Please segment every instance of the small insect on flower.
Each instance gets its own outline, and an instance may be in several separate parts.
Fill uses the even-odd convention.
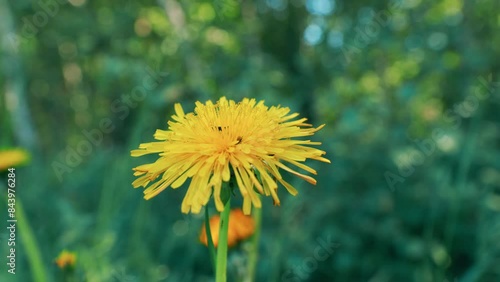
[[[275,204],[280,204],[277,192],[279,182],[290,194],[295,195],[299,192],[282,178],[281,171],[286,171],[312,184],[316,184],[316,180],[310,176],[298,172],[288,165],[292,165],[314,175],[317,171],[302,163],[307,159],[330,163],[328,159],[322,157],[326,152],[310,146],[322,145],[320,142],[295,139],[313,135],[325,125],[315,128],[306,122],[306,118],[295,119],[299,114],[290,112],[289,108],[277,106],[269,107],[265,106],[263,101],[258,102],[254,99],[243,99],[240,103],[222,97],[215,104],[209,100],[204,104],[196,101],[194,112],[185,114],[180,104],[175,104],[175,114],[168,123],[168,130],[157,130],[153,137],[160,141],[140,144],[139,149],[131,151],[132,156],[137,157],[149,154],[158,154],[159,158],[153,163],[145,164],[134,168],[134,175],[138,177],[132,184],[134,188],[145,187],[145,199],[150,199],[168,187],[175,189],[180,188],[189,178],[190,182],[181,207],[183,213],[199,213],[202,207],[206,205],[212,194],[218,211],[222,211],[224,206],[221,195],[223,183],[236,183],[243,198],[243,212],[249,215],[252,207],[261,208],[261,201],[257,193],[272,197]]]

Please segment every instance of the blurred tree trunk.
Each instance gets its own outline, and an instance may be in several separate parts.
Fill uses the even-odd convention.
[[[264,26],[261,43],[263,51],[269,53],[278,60],[287,71],[288,83],[288,89],[293,95],[293,99],[299,103],[301,115],[307,117],[312,124],[315,117],[314,110],[315,99],[314,94],[314,77],[309,70],[305,69],[301,62],[302,62],[300,49],[303,36],[303,32],[306,22],[308,14],[303,5],[294,5],[289,3],[288,8],[283,12],[284,18],[275,15],[274,12],[269,12],[264,20]]]
[[[31,151],[36,150],[35,143],[36,137],[30,114],[26,96],[26,91],[25,89],[26,83],[24,74],[22,70],[22,64],[18,55],[20,40],[25,40],[15,33],[14,26],[14,22],[11,10],[6,1],[0,1],[0,18],[2,19],[0,23],[1,45],[3,58],[2,59],[2,69],[5,79],[5,94],[3,98],[5,102],[6,108],[10,115],[12,130],[16,140],[19,145]],[[2,130],[2,134],[6,134],[6,130]]]

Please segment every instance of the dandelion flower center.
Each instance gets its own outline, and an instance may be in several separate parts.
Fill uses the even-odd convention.
[[[181,208],[184,213],[192,212],[197,214],[213,194],[216,206],[219,211],[223,211],[223,204],[220,196],[223,183],[232,180],[236,183],[243,198],[243,212],[249,215],[252,205],[260,209],[261,203],[257,193],[272,197],[276,205],[280,203],[277,193],[278,183],[282,184],[293,196],[298,193],[290,184],[283,180],[280,170],[284,170],[316,185],[314,178],[298,172],[288,166],[293,165],[312,174],[316,174],[315,170],[301,163],[307,158],[330,163],[323,156],[325,152],[308,146],[322,143],[293,139],[312,135],[325,125],[315,128],[305,122],[306,118],[296,119],[297,113],[290,114],[290,109],[285,107],[266,107],[263,101],[257,103],[255,99],[243,99],[240,103],[222,97],[214,105],[210,100],[205,103],[196,102],[194,112],[185,114],[180,104],[175,104],[175,114],[168,123],[168,130],[157,130],[153,137],[160,142],[142,143],[138,149],[131,152],[134,157],[155,153],[159,154],[159,158],[156,162],[136,167],[134,175],[139,176],[133,183],[134,187],[147,187],[144,191],[145,199],[150,199],[168,187],[179,188],[190,178],[190,183]]]

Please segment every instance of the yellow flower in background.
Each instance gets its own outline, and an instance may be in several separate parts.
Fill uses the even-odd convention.
[[[230,212],[229,219],[228,234],[227,241],[228,247],[233,247],[239,242],[248,238],[254,234],[255,228],[255,224],[252,216],[244,215],[241,209],[232,209]],[[219,214],[215,214],[217,215],[212,216],[209,221],[212,238],[215,247],[217,247],[218,243],[220,223],[220,218]],[[203,225],[200,232],[199,238],[200,242],[206,246],[208,246],[207,234],[206,233],[205,225]]]
[[[55,260],[55,262],[59,268],[63,269],[68,268],[72,268],[75,266],[76,262],[76,254],[73,252],[68,252],[67,250],[63,250]]]
[[[8,169],[9,168],[14,167],[14,168],[20,165],[24,164],[29,160],[30,156],[28,152],[26,150],[18,148],[13,148],[15,149],[10,149],[6,150],[0,149],[0,171],[3,171]]]
[[[245,99],[237,103],[222,96],[216,104],[209,101],[205,103],[196,102],[194,112],[185,114],[180,104],[175,104],[175,114],[168,123],[168,130],[157,130],[153,137],[161,141],[140,144],[139,149],[131,151],[131,155],[135,157],[155,153],[160,155],[156,162],[136,167],[134,175],[139,176],[133,183],[134,188],[150,186],[144,191],[145,199],[152,198],[168,187],[178,188],[190,178],[190,183],[181,208],[183,213],[199,213],[202,207],[207,204],[212,193],[218,211],[222,211],[224,205],[221,199],[222,183],[232,181],[236,183],[243,198],[243,212],[250,215],[252,205],[260,209],[261,203],[257,193],[272,197],[277,206],[280,202],[277,194],[278,182],[282,185],[294,196],[298,191],[283,179],[280,169],[299,177],[312,184],[316,184],[315,179],[294,170],[288,166],[293,165],[312,174],[316,174],[315,170],[301,163],[307,159],[312,159],[329,163],[328,159],[322,157],[326,152],[308,146],[322,144],[308,140],[297,140],[291,138],[311,136],[325,125],[315,128],[305,122],[307,118],[295,119],[299,113],[290,114],[290,109],[285,107],[266,107],[263,101],[257,103],[255,99]]]

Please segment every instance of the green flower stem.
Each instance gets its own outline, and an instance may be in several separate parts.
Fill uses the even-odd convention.
[[[228,244],[227,246],[228,232],[229,219],[230,209],[230,198],[226,201],[223,212],[221,213],[220,222],[219,236],[217,252],[216,257],[217,255],[216,268],[216,282],[226,282],[227,278],[227,256]]]
[[[23,244],[27,259],[29,264],[31,268],[32,277],[33,281],[40,282],[47,281],[47,275],[40,250],[32,230],[29,224],[22,205],[18,198],[16,201],[16,216],[18,229],[20,236],[21,243]]]
[[[247,273],[249,278],[248,281],[255,281],[257,261],[258,255],[260,235],[261,230],[262,212],[262,208],[254,208],[252,212],[253,218],[254,218],[255,228],[254,234],[252,238],[252,244],[249,251],[249,256]]]
[[[207,237],[207,243],[210,255],[210,257],[214,271],[215,274],[216,270],[216,264],[215,266],[216,258],[216,253],[211,232],[210,224],[209,219],[209,212],[208,205],[205,205],[205,230]]]

